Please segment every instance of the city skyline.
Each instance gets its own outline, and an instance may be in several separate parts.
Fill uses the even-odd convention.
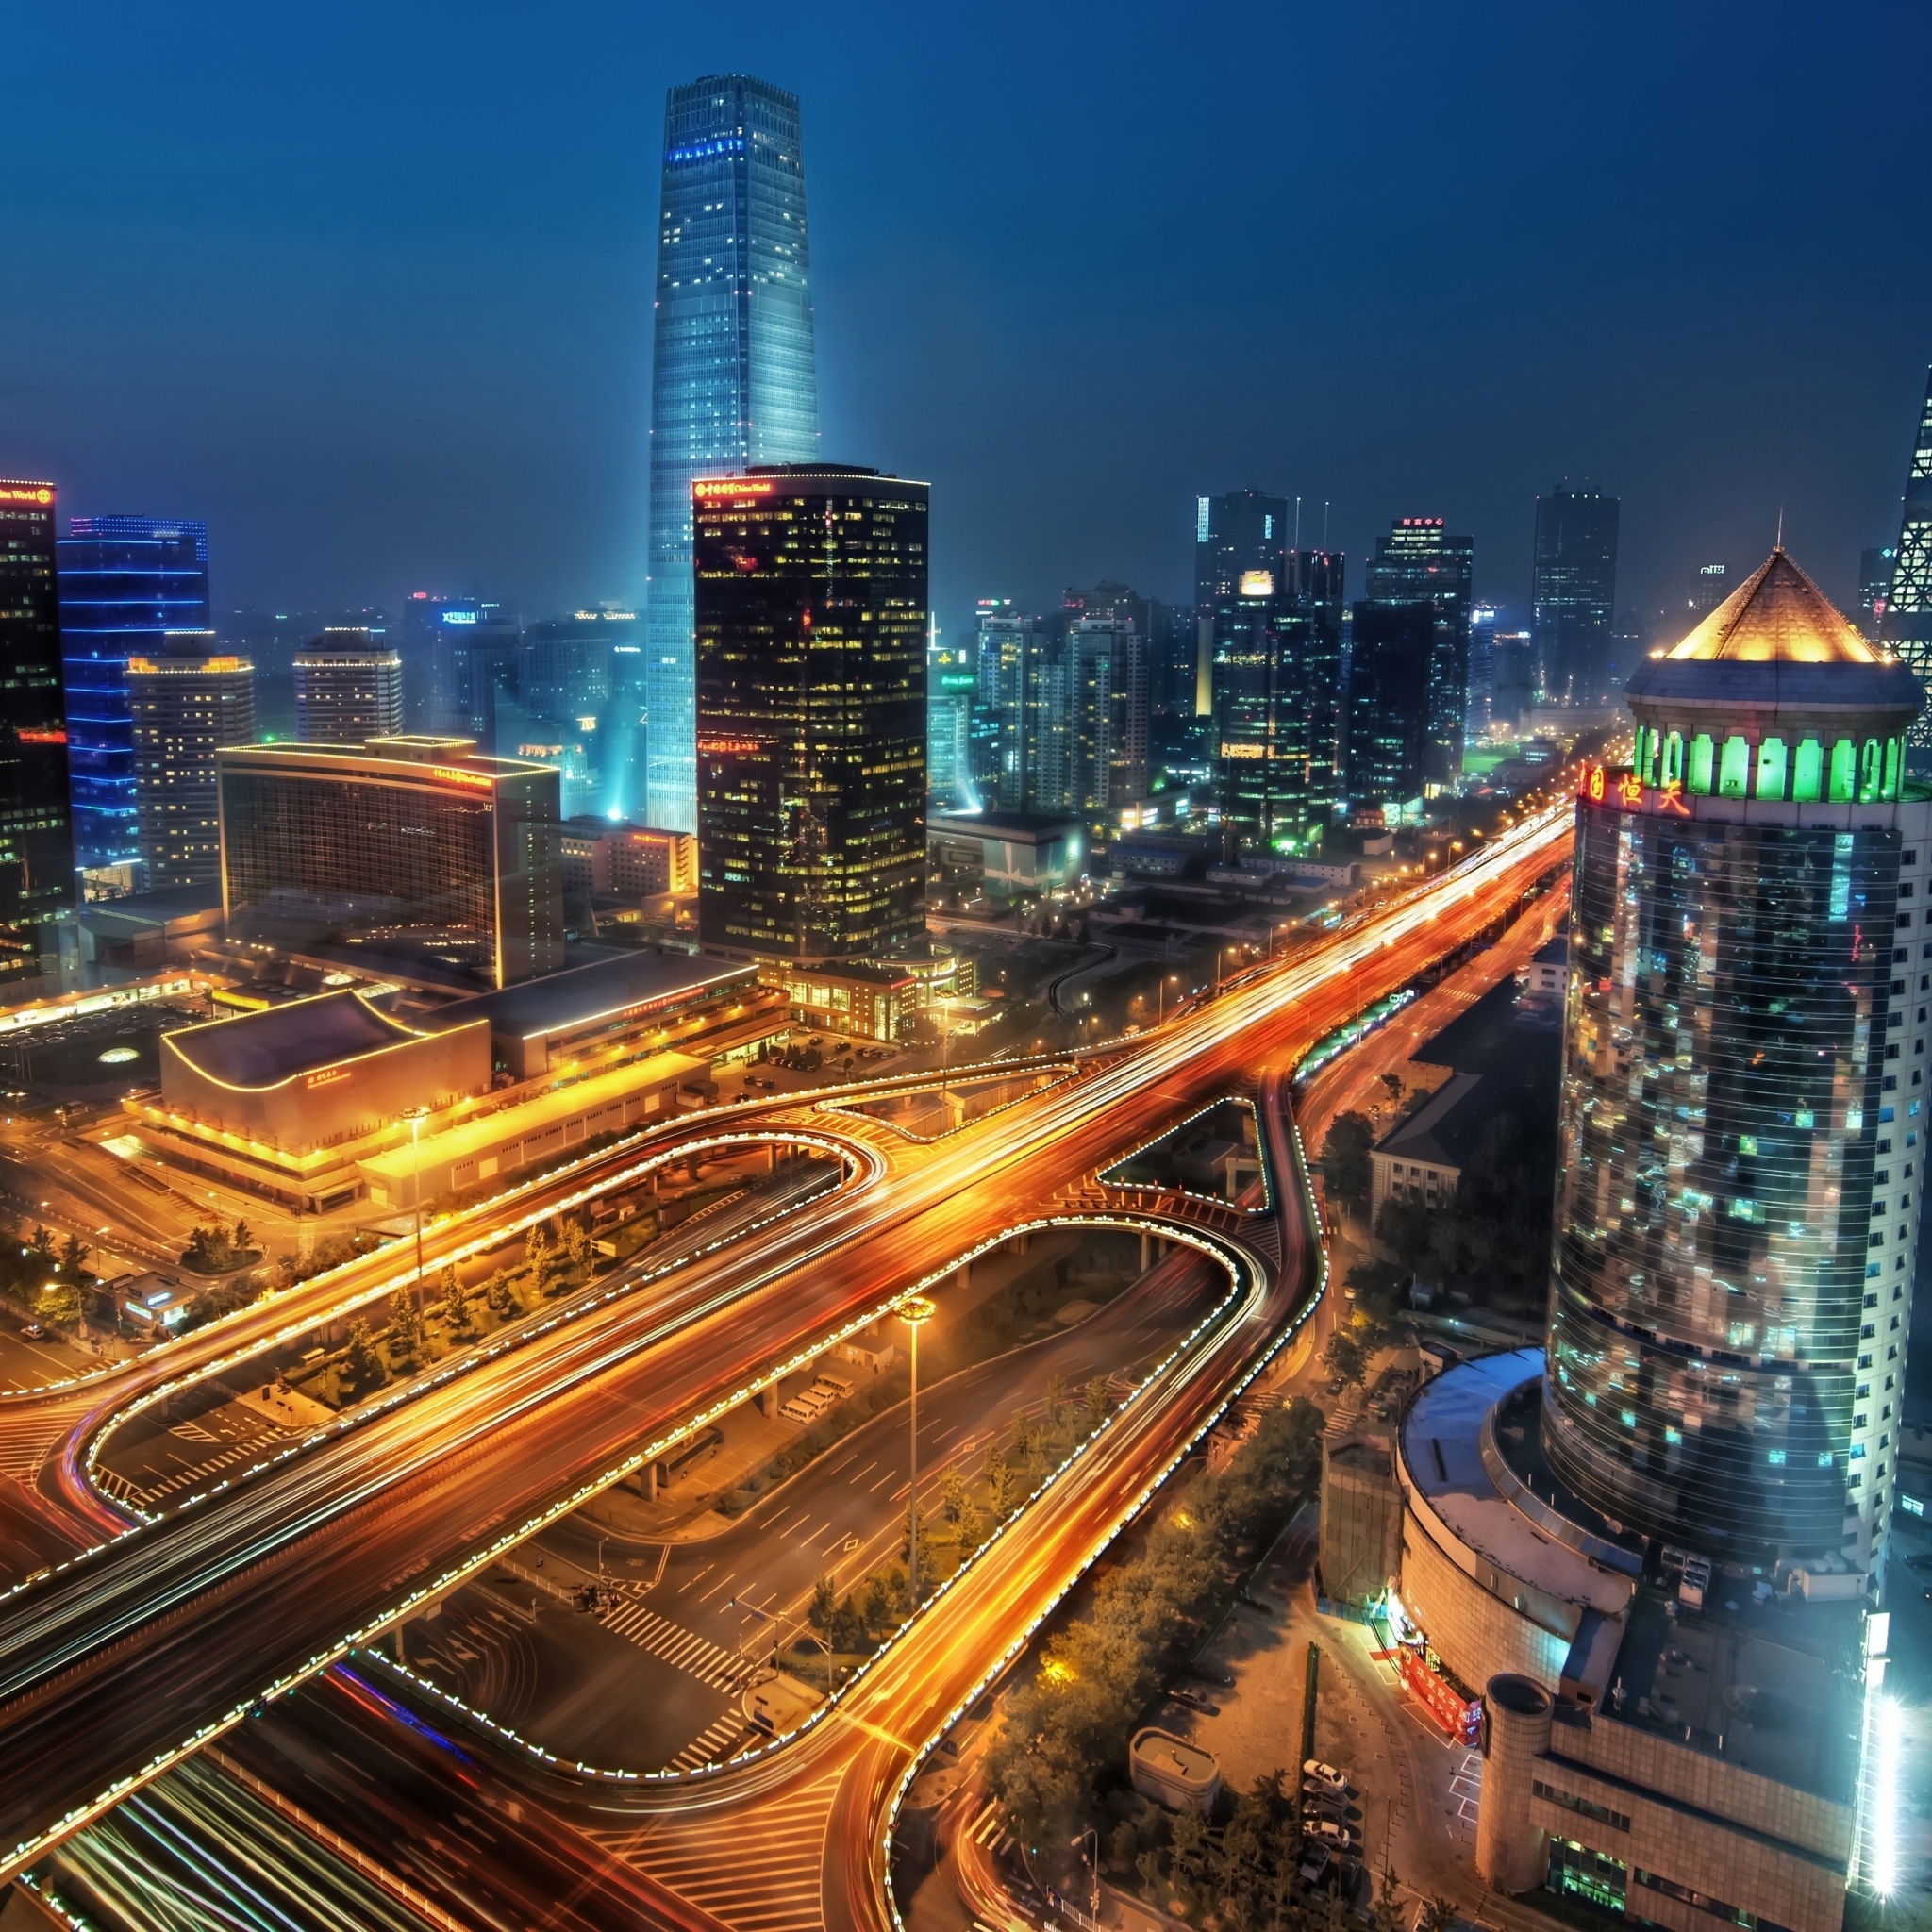
[[[318,89],[368,140],[368,159],[323,183],[272,139],[256,165],[258,106],[231,85],[142,156],[172,199],[128,218],[188,225],[195,271],[158,261],[142,324],[156,335],[137,385],[120,372],[131,319],[98,296],[92,263],[116,258],[93,187],[124,142],[144,140],[148,70],[187,58],[131,26],[53,125],[30,103],[19,126],[29,192],[16,242],[30,299],[7,320],[16,472],[55,476],[76,512],[178,508],[221,531],[217,608],[388,605],[425,585],[548,610],[641,595],[656,163],[635,140],[638,107],[694,75],[745,69],[801,97],[814,160],[814,296],[826,460],[861,458],[936,483],[935,608],[950,632],[987,593],[1044,607],[1058,584],[1111,578],[1171,598],[1186,586],[1189,495],[1253,486],[1330,505],[1331,545],[1361,555],[1392,514],[1439,514],[1475,539],[1481,596],[1517,611],[1528,595],[1531,497],[1556,475],[1592,475],[1626,504],[1623,566],[1633,608],[1662,607],[1698,559],[1761,551],[1779,513],[1837,602],[1852,600],[1858,551],[1894,539],[1908,410],[1927,361],[1925,267],[1883,246],[1908,159],[1869,62],[1833,44],[1809,75],[1821,113],[1774,179],[1742,159],[1759,70],[1790,45],[1777,15],[1740,51],[1720,21],[1676,28],[1662,56],[1638,33],[1579,69],[1566,28],[1532,53],[1499,30],[1456,51],[1438,89],[1427,33],[1402,48],[1385,78],[1419,116],[1382,159],[1339,161],[1340,100],[1311,99],[1292,137],[1234,113],[1211,161],[1191,141],[1226,77],[1179,29],[1129,19],[1079,49],[1099,85],[1062,116],[1027,118],[1037,63],[1006,70],[997,27],[891,46],[754,13],[735,34],[666,19],[643,45],[606,20],[614,58],[588,80],[573,50],[539,51],[516,73],[529,104],[498,157],[439,155],[430,119],[391,109],[441,60],[473,86],[507,71],[488,25],[459,55],[402,30],[391,78],[363,74],[348,26],[298,65],[266,27],[178,76],[191,101],[251,59],[281,75],[291,120]],[[1485,240],[1431,242],[1429,297],[1383,271],[1362,278],[1359,240],[1292,274],[1268,265],[1279,214],[1225,168],[1226,142],[1355,233],[1478,80],[1485,95],[1520,98],[1557,157],[1587,168],[1588,193],[1556,222],[1557,167],[1512,210],[1518,147],[1462,117],[1443,192],[1474,196]],[[1802,225],[1821,286],[1857,284],[1857,308],[1771,303],[1754,238],[1771,219]],[[1159,100],[1144,156],[1093,140],[1103,104]],[[1371,51],[1347,25],[1256,25],[1258,36],[1312,31],[1316,63],[1357,62]],[[1546,234],[1557,258],[1525,303],[1494,305]],[[56,23],[26,29],[58,79],[82,53]],[[977,142],[996,69],[1015,139]],[[1243,263],[1200,302],[1194,251]],[[1126,280],[1128,259],[1168,249],[1176,274]],[[1905,72],[1924,25],[1901,13],[1890,43]],[[1007,221],[1021,183],[1051,184],[1041,211]],[[1322,319],[1331,282],[1351,289],[1347,332]],[[1757,405],[1775,388],[1785,400],[1772,441]],[[1045,27],[1039,75],[1074,31]],[[276,395],[274,437],[254,426],[265,392]],[[399,204],[377,200],[390,178],[414,184]],[[1619,264],[1605,283],[1590,233]]]

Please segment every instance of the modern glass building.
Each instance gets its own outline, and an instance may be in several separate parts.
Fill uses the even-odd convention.
[[[1419,811],[1435,764],[1436,679],[1443,622],[1429,601],[1368,599],[1355,604],[1347,695],[1346,794],[1352,807],[1379,807],[1389,813]]]
[[[654,336],[649,575],[645,671],[647,814],[653,825],[689,832],[696,827],[691,481],[767,464],[808,462],[818,452],[818,407],[799,104],[795,96],[747,75],[708,76],[670,90],[667,97]]]
[[[1620,502],[1587,487],[1573,491],[1565,481],[1537,500],[1532,574],[1532,629],[1538,652],[1541,689],[1553,701],[1586,706],[1606,702],[1630,668],[1614,666],[1612,641]]]
[[[741,477],[695,482],[696,683],[700,933],[706,948],[741,957],[810,960],[880,955],[924,932],[925,899],[927,554],[928,486],[847,466],[756,467]]]
[[[133,733],[127,671],[130,657],[159,655],[168,630],[204,630],[210,626],[207,525],[199,521],[114,515],[69,519],[69,535],[58,544],[62,645],[75,860],[82,872],[131,867],[140,860]]]
[[[1843,1557],[1869,1567],[1883,1538],[1893,1491],[1928,1108],[1932,995],[1932,797],[1902,782],[1903,748],[1924,695],[1907,667],[1863,638],[1780,550],[1677,646],[1646,658],[1626,690],[1636,726],[1633,766],[1591,771],[1578,803],[1543,1443],[1560,1478],[1617,1525],[1715,1560],[1766,1568],[1784,1558]]]
[[[58,969],[75,891],[55,530],[57,491],[46,482],[0,478],[0,662],[6,669],[0,689],[0,983]]]
[[[1932,371],[1928,376],[1903,500],[1900,531],[1891,562],[1881,633],[1924,684],[1932,684]],[[1932,718],[1922,712],[1909,735],[1910,758],[1915,772],[1932,772]]]
[[[1379,603],[1428,601],[1435,618],[1428,667],[1428,742],[1424,790],[1430,795],[1453,789],[1462,773],[1473,590],[1473,542],[1468,537],[1447,534],[1441,517],[1398,518],[1380,539],[1365,571],[1368,598]]]
[[[500,988],[560,969],[564,953],[558,775],[554,766],[479,756],[469,739],[403,737],[353,747],[292,744],[227,747],[217,754],[224,909],[228,932],[434,989]]]

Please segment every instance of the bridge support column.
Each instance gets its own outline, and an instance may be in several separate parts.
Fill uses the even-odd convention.
[[[956,1274],[956,1286],[962,1293],[970,1287],[970,1264],[962,1262],[958,1269]]]
[[[779,1404],[778,1385],[774,1382],[759,1390],[755,1398],[759,1413],[768,1418],[777,1417]]]
[[[1140,1269],[1142,1274],[1148,1272],[1150,1265],[1151,1238],[1147,1231],[1141,1230],[1140,1237]]]
[[[646,1463],[639,1473],[643,1499],[650,1503],[658,1499],[659,1481],[659,1463],[655,1459]]]

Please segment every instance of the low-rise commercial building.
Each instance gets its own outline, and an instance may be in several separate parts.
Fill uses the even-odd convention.
[[[990,811],[974,814],[940,813],[929,816],[926,826],[927,843],[942,862],[980,871],[987,893],[1005,898],[1043,894],[1076,882],[1084,868],[1087,841],[1078,818],[1017,811]]]

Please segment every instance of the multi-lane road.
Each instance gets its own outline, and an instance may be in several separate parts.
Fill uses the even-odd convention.
[[[636,1293],[615,1299],[33,1586],[7,1606],[0,1641],[0,1874],[241,1716],[264,1692],[294,1683],[425,1590],[437,1588],[707,1411],[998,1233],[1079,1189],[1119,1152],[1292,1051],[1491,925],[1563,857],[1569,822],[1556,813],[1522,826],[1470,862],[1277,968],[1257,970],[1161,1029],[1090,1061],[1079,1075],[930,1145],[891,1144],[869,1178]],[[1188,1441],[1292,1314],[1307,1271],[1288,1264],[1206,1334],[909,1635],[820,1737],[858,1746],[834,1768],[818,1741],[714,1787],[730,1803],[831,1771],[840,1871],[824,1874],[828,1921],[872,1923],[888,1801],[910,1749],[1081,1567],[1139,1491]]]

